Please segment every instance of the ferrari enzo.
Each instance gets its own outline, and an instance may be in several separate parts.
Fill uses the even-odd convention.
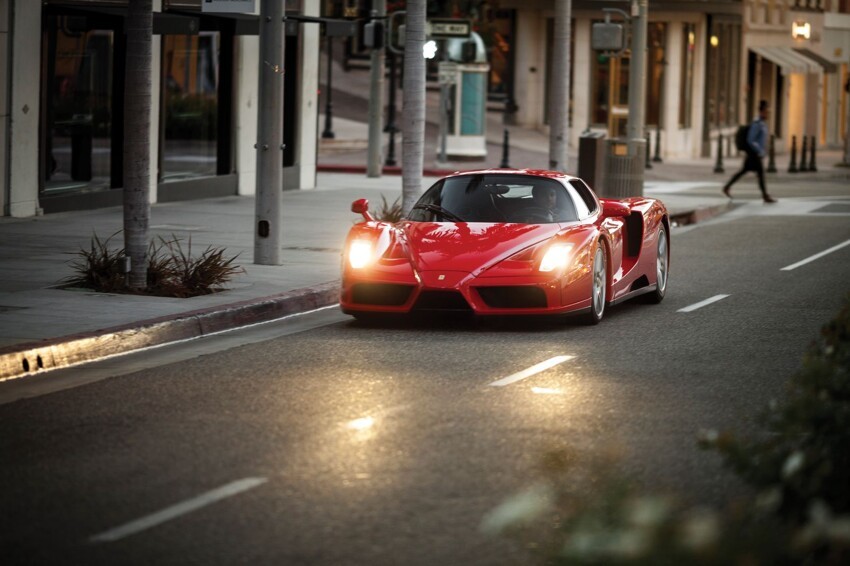
[[[457,173],[440,179],[424,193],[406,217],[395,223],[378,220],[369,210],[367,199],[354,200],[351,210],[364,218],[351,228],[343,248],[340,304],[343,312],[362,319],[378,314],[406,314],[427,311],[458,311],[481,315],[581,315],[589,325],[600,322],[608,306],[640,295],[654,304],[664,299],[668,284],[670,227],[667,210],[659,200],[640,197],[617,199],[599,198],[581,179],[555,171],[494,169]]]

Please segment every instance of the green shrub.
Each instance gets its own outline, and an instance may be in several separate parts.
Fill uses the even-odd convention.
[[[719,451],[727,465],[756,490],[752,497],[721,510],[689,508],[670,496],[646,494],[614,473],[616,462],[608,461],[581,467],[574,452],[560,451],[547,455],[539,483],[504,501],[484,518],[481,526],[484,533],[512,535],[533,551],[543,564],[716,565],[850,565],[850,296],[836,318],[823,327],[820,340],[809,348],[802,370],[790,379],[786,400],[771,404],[758,418],[765,429],[758,439],[738,439],[734,434],[709,431],[700,435],[699,446]]]
[[[158,243],[150,242],[147,254],[147,287],[140,292],[128,289],[123,271],[125,249],[110,249],[109,243],[119,231],[103,241],[94,235],[89,249],[81,249],[77,254],[81,257],[70,264],[75,273],[60,282],[66,287],[80,287],[102,292],[143,294],[156,296],[185,298],[213,293],[222,290],[224,285],[236,274],[245,271],[234,263],[238,256],[226,257],[224,249],[210,246],[198,257],[193,257],[191,251],[191,237],[184,252],[179,239],[173,236],[169,241],[161,237]]]
[[[376,213],[376,217],[378,220],[395,223],[402,219],[403,213],[402,205],[399,198],[398,198],[390,205],[382,194],[382,206]]]

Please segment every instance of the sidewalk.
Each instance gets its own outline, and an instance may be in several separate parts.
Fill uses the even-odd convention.
[[[141,348],[190,338],[335,304],[338,297],[341,246],[349,227],[360,217],[350,212],[351,201],[365,197],[377,208],[383,196],[390,204],[401,195],[401,176],[393,174],[368,179],[364,173],[319,173],[315,190],[283,192],[282,266],[253,265],[254,198],[238,196],[153,205],[151,212],[150,239],[178,237],[185,250],[191,237],[191,252],[199,255],[209,246],[225,249],[245,271],[232,280],[227,290],[207,296],[182,299],[109,294],[59,288],[59,281],[72,274],[69,262],[77,258],[79,249],[88,248],[94,233],[102,240],[122,229],[122,208],[63,213],[24,219],[0,217],[0,381],[59,368]],[[719,191],[721,185],[741,163],[731,158],[723,175],[712,173],[713,164],[704,159],[683,163],[656,164],[646,175],[644,195],[662,199],[677,224],[697,222],[728,210],[732,205]],[[335,121],[336,147],[320,144],[319,163],[364,164],[366,149],[362,138],[366,125],[341,119]],[[538,150],[549,146],[542,133],[514,128],[511,140],[514,167],[545,167],[546,156]],[[794,175],[778,173],[768,179],[772,187],[818,177],[847,179],[848,170],[833,167],[841,153],[833,152],[824,156],[819,172]],[[735,191],[745,198],[759,198],[750,178]],[[498,166],[489,162],[447,164],[447,170]],[[431,185],[437,177],[423,177],[423,189]],[[122,246],[121,234],[117,234],[116,247]],[[426,141],[426,146],[433,155],[434,147]]]

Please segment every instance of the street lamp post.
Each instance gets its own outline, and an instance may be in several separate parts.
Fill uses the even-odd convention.
[[[335,135],[332,129],[332,61],[333,39],[329,34],[327,37],[327,76],[326,87],[325,122],[324,129],[322,133],[322,138],[327,139],[333,139]]]

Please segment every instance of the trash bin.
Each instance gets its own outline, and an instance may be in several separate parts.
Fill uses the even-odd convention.
[[[605,144],[605,134],[601,132],[588,132],[583,134],[579,139],[578,166],[578,176],[584,180],[592,189],[597,190],[604,186]]]
[[[596,191],[600,196],[614,198],[623,198],[643,195],[643,186],[646,149],[646,140],[607,139],[606,141],[603,191]]]

